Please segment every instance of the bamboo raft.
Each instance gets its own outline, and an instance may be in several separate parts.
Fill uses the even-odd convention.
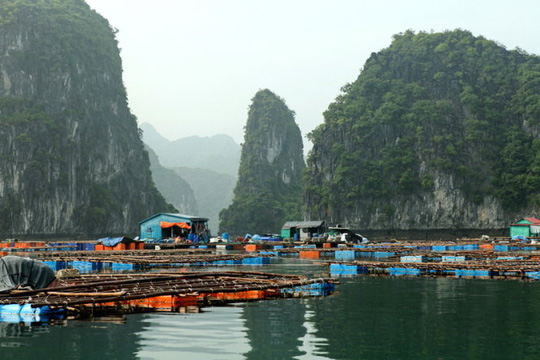
[[[87,254],[83,256],[79,254],[68,254],[59,254],[53,257],[55,261],[78,261],[101,262],[111,262],[137,264],[164,264],[162,265],[172,264],[212,263],[212,262],[232,260],[240,260],[250,258],[273,257],[273,255],[266,255],[260,254],[256,255],[250,254],[171,254],[167,255],[163,254],[156,255],[140,254],[126,255],[128,254],[103,254],[99,253]],[[36,259],[44,260],[51,257],[45,257],[37,256]]]
[[[286,275],[257,272],[191,272],[189,273],[164,273],[127,275],[117,274],[89,275],[65,279],[61,279],[61,286],[37,290],[21,291],[0,294],[0,314],[4,308],[11,309],[15,306],[33,309],[45,309],[71,316],[82,317],[95,315],[122,314],[139,312],[162,311],[177,312],[188,307],[197,307],[227,303],[290,297],[325,296],[333,292],[337,281],[331,278],[308,279],[304,276],[296,275]]]
[[[67,257],[75,257],[80,258],[97,257],[104,258],[102,257],[133,256],[147,257],[166,256],[174,256],[197,255],[210,254],[214,252],[209,249],[164,249],[160,250],[129,250],[107,251],[65,251],[39,252],[32,255],[41,260],[45,260],[50,258]]]
[[[260,251],[260,253],[271,253],[284,256],[300,254],[300,257],[319,258],[331,256],[335,256],[337,260],[353,260],[357,257],[371,257],[375,258],[380,257],[399,261],[400,257],[405,255],[416,256],[425,256],[429,258],[440,258],[444,256],[463,256],[470,260],[474,259],[481,260],[493,260],[502,257],[509,257],[518,255],[522,257],[534,260],[540,259],[540,254],[536,247],[522,244],[509,246],[505,245],[500,248],[494,248],[492,244],[489,248],[482,248],[477,243],[475,249],[467,248],[455,250],[455,246],[437,245],[408,247],[400,244],[378,246],[373,244],[367,246],[359,247],[356,245],[352,247],[326,248],[297,248],[277,249],[273,251]],[[438,250],[441,248],[445,250]]]
[[[540,279],[540,261],[528,259],[518,260],[497,260],[489,259],[487,260],[472,260],[464,262],[416,262],[412,263],[402,262],[378,261],[362,261],[340,262],[326,263],[330,266],[331,274],[336,275],[354,275],[363,274],[386,275],[439,276],[472,277],[498,279],[496,278],[511,279],[534,280]]]
[[[89,252],[85,253],[67,253],[59,254],[53,257],[49,256],[36,256],[54,270],[56,271],[68,268],[76,269],[81,273],[90,273],[102,271],[145,271],[158,268],[177,268],[181,267],[204,266],[263,265],[270,263],[270,258],[276,256],[269,254],[265,255],[259,254],[214,254],[183,252],[176,252],[172,253],[168,252],[162,253],[147,252],[128,254],[109,254],[102,252]]]

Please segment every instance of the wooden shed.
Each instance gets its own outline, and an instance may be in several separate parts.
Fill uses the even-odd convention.
[[[174,213],[158,213],[144,220],[139,223],[140,229],[140,236],[141,240],[148,239],[159,241],[170,238],[175,238],[180,237],[194,241],[206,241],[210,235],[208,228],[208,218]]]
[[[540,220],[535,218],[523,218],[515,223],[510,225],[510,237],[518,236],[533,237],[538,237],[540,234]]]

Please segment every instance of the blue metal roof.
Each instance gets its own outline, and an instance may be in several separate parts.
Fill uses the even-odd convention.
[[[165,216],[174,217],[183,220],[188,220],[192,222],[195,222],[208,221],[208,218],[200,217],[199,216],[187,215],[176,213],[158,213],[150,217],[139,222],[139,224],[141,224],[157,217],[161,216]]]

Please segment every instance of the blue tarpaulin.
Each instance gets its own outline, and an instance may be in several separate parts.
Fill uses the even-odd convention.
[[[520,240],[525,241],[528,239],[525,236],[521,235],[515,235],[517,236],[513,236],[512,239],[513,240]]]
[[[105,238],[101,238],[97,240],[98,243],[102,243],[103,245],[112,247],[120,243],[125,239],[129,240],[127,241],[128,243],[131,239],[124,237],[119,237],[113,238],[107,237]]]

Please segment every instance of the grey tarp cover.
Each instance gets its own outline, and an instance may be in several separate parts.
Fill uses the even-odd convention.
[[[42,262],[28,258],[13,256],[5,256],[0,259],[0,291],[5,291],[14,289],[20,286],[24,287],[28,286],[34,289],[39,289],[47,287],[55,278],[55,274],[52,269]]]

